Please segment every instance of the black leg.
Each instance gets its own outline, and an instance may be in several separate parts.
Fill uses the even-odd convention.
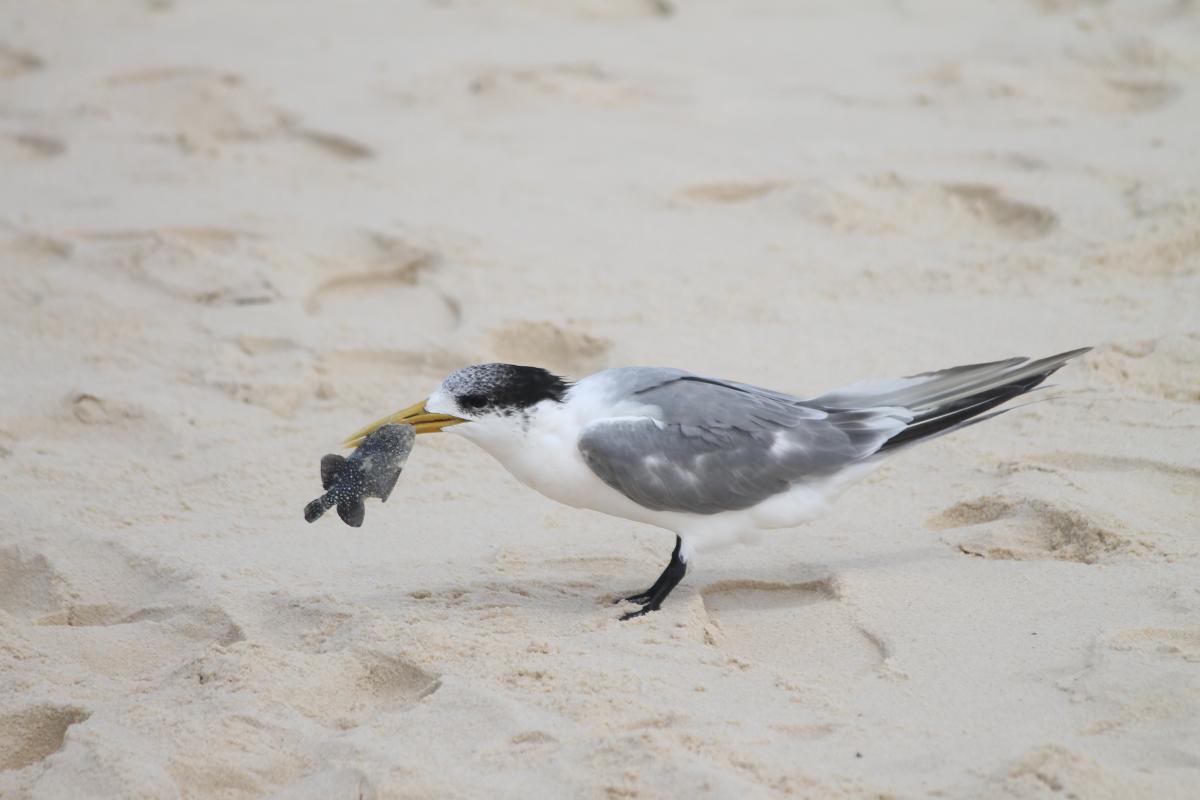
[[[651,587],[644,592],[625,598],[628,602],[633,602],[643,606],[640,610],[623,614],[620,620],[627,620],[659,609],[661,604],[682,579],[686,572],[686,564],[682,559],[680,555],[682,543],[678,535],[671,559],[659,577]]]
[[[630,596],[614,600],[614,605],[625,601],[643,605],[648,603],[667,580],[673,563],[678,559],[681,547],[681,539],[677,535],[675,546],[670,559],[667,565],[651,587],[643,591]]]

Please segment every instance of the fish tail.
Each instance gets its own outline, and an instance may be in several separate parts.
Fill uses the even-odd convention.
[[[327,510],[335,505],[335,501],[331,493],[327,493],[307,504],[304,509],[304,517],[307,522],[312,523],[323,515]]]

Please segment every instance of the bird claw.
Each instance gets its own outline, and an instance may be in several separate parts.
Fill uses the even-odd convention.
[[[648,614],[650,612],[659,610],[659,605],[655,604],[648,604],[643,607],[635,611],[628,612],[622,615],[619,619],[621,621],[625,621]]]
[[[613,604],[620,604],[624,602],[628,602],[643,606],[651,602],[653,596],[650,591],[646,591],[637,594],[625,597],[619,597],[613,601]]]
[[[644,615],[650,612],[659,610],[661,604],[683,577],[686,571],[686,564],[680,556],[682,545],[682,540],[677,534],[675,547],[670,561],[654,584],[643,592],[613,601],[614,603],[629,602],[642,606],[641,609],[624,614],[619,618],[623,621]]]

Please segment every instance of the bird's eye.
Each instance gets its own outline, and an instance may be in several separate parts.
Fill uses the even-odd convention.
[[[472,394],[463,396],[459,399],[461,404],[464,408],[480,409],[487,405],[487,400],[484,396]]]

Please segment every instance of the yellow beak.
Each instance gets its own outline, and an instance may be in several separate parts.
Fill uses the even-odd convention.
[[[438,432],[446,427],[468,421],[455,416],[431,413],[425,409],[425,400],[376,421],[356,432],[345,440],[344,447],[358,447],[366,437],[387,424],[400,423],[412,425],[418,434]]]

